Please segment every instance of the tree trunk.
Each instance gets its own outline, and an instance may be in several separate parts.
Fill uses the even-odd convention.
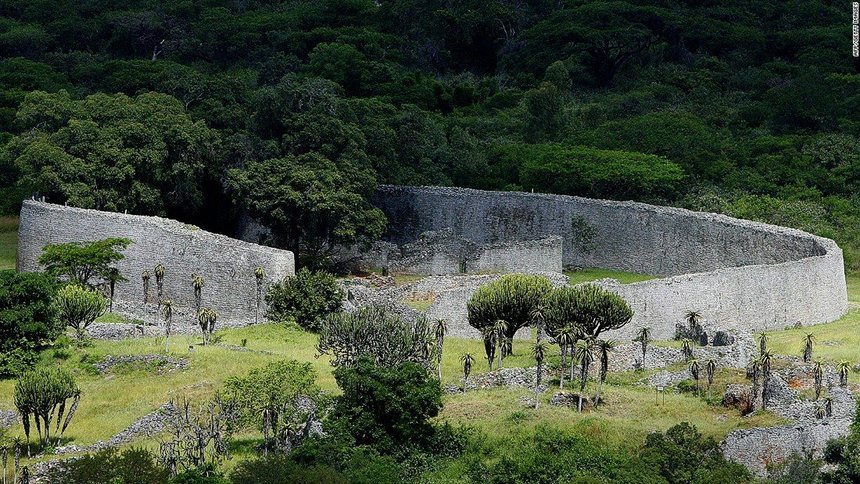
[[[565,369],[567,357],[566,356],[567,350],[566,345],[562,345],[561,348],[560,372],[560,387],[559,385],[560,390],[563,390],[564,379],[565,375],[566,367]]]
[[[594,400],[594,407],[596,407],[599,403],[602,386],[604,382],[603,379],[600,379],[598,385]]]

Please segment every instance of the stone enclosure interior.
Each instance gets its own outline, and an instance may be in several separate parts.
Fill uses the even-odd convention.
[[[596,282],[621,294],[635,311],[633,323],[609,336],[629,341],[640,326],[651,326],[655,338],[670,338],[686,312],[694,309],[703,315],[705,329],[757,330],[834,321],[847,311],[847,296],[841,250],[833,241],[795,230],[716,215],[631,202],[605,201],[568,196],[446,188],[381,186],[374,201],[390,219],[386,238],[364,254],[352,254],[357,263],[398,272],[448,276],[428,279],[423,285],[435,294],[427,316],[444,318],[468,335],[465,303],[477,287],[494,276],[469,276],[462,273],[532,272],[549,274],[555,284],[563,284],[562,267],[593,267],[636,272],[661,278],[623,285],[609,279]],[[185,312],[194,305],[192,274],[204,276],[203,305],[214,307],[226,321],[252,321],[257,298],[254,270],[263,266],[267,283],[295,274],[293,253],[217,235],[167,219],[93,211],[29,201],[22,206],[19,234],[18,270],[39,270],[37,260],[43,246],[49,243],[96,240],[107,237],[125,237],[134,240],[119,268],[130,281],[118,285],[116,293],[120,311],[142,318],[155,309],[143,304],[141,273],[160,263],[166,267],[163,293]]]

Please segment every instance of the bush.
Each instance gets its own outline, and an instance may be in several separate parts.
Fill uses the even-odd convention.
[[[88,454],[78,458],[65,461],[58,467],[51,469],[48,474],[48,482],[60,484],[75,484],[79,483],[98,484],[160,484],[168,482],[169,475],[168,471],[158,465],[153,454],[144,449],[131,448],[120,451],[109,447],[94,454]]]
[[[726,460],[721,453],[718,443],[712,438],[703,437],[692,424],[683,422],[668,429],[665,433],[655,432],[648,436],[641,456],[648,467],[657,469],[662,477],[670,483],[699,483],[703,484],[715,482],[746,482],[752,479],[749,472],[740,464]]]
[[[415,362],[427,367],[430,363],[430,346],[434,341],[428,321],[423,317],[410,324],[402,321],[399,315],[377,306],[367,306],[350,313],[340,313],[329,316],[323,325],[317,347],[320,353],[333,356],[332,364],[336,366],[353,366],[362,357],[370,358],[377,366],[394,367],[408,361]]]
[[[79,341],[83,340],[87,327],[106,311],[107,303],[102,294],[75,284],[71,284],[59,290],[55,298],[59,318],[68,326],[74,329]]]
[[[305,405],[304,398],[308,399],[316,406],[320,398],[320,391],[315,382],[316,374],[310,363],[302,363],[290,360],[273,362],[261,368],[252,369],[246,377],[229,377],[225,383],[225,396],[237,403],[245,422],[263,430],[266,439],[264,445],[276,448],[286,445],[291,446],[296,444],[304,433],[310,409]]]
[[[293,319],[301,327],[310,331],[319,331],[324,318],[331,314],[340,311],[343,295],[334,276],[322,271],[310,271],[304,267],[297,274],[273,285],[268,291],[265,298],[268,306],[267,318],[274,321],[285,321]]]
[[[36,273],[18,273],[10,270],[0,271],[0,377],[16,376],[26,370],[31,368],[37,358],[36,351],[60,335],[64,326],[57,317],[56,309],[52,303],[58,284],[48,275]]]
[[[230,476],[230,482],[237,484],[306,484],[327,483],[336,484],[341,483],[346,484],[350,482],[345,476],[330,467],[318,464],[306,465],[298,464],[286,456],[276,454],[265,458],[244,461],[238,464]]]
[[[437,416],[442,407],[442,391],[438,381],[429,377],[425,368],[413,362],[405,362],[393,368],[377,367],[369,358],[361,358],[354,367],[341,367],[335,370],[335,378],[343,393],[336,401],[333,418],[339,421],[359,444],[371,445],[384,454],[389,454],[410,446],[426,449],[434,441],[435,431],[429,420]]]

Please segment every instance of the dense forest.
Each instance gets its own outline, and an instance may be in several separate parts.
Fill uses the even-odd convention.
[[[427,1],[129,0],[3,0],[0,13],[0,211],[14,213],[21,199],[37,194],[54,202],[135,213],[165,215],[228,233],[243,210],[277,227],[278,244],[318,253],[328,245],[378,237],[385,222],[367,201],[377,183],[453,185],[490,189],[518,189],[670,204],[793,226],[836,239],[845,249],[849,268],[860,268],[860,75],[851,51],[851,3],[822,1],[686,0],[595,1],[503,0]],[[336,215],[334,226],[310,232],[302,227]]]

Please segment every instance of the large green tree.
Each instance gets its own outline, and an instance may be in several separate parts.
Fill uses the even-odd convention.
[[[45,194],[50,201],[69,204],[80,207],[148,214],[194,214],[204,202],[202,182],[217,165],[218,134],[187,114],[181,102],[166,94],[146,93],[135,96],[95,94],[80,100],[73,99],[67,92],[49,93],[36,91],[27,95],[17,112],[17,122],[26,129],[8,144],[0,156],[12,160],[21,172],[20,182],[32,191]]]
[[[352,166],[339,166],[333,161],[316,152],[301,155],[250,162],[244,170],[232,170],[230,181],[240,203],[247,208],[250,214],[269,228],[276,245],[287,248],[303,256],[310,266],[319,266],[341,246],[369,243],[381,236],[385,226],[385,215],[367,201],[375,186],[372,172]]]

